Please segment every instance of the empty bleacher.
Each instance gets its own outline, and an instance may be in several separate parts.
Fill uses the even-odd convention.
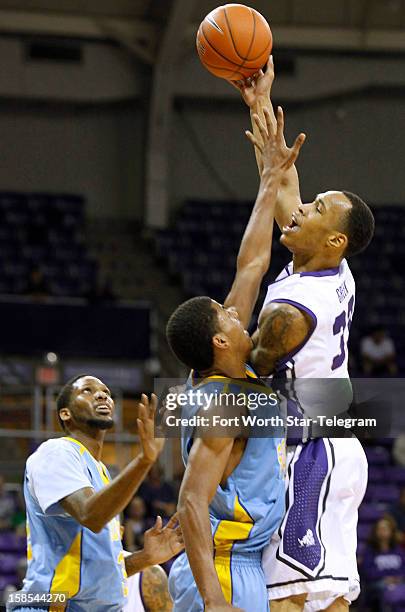
[[[65,296],[76,297],[86,295],[95,282],[97,267],[96,263],[88,254],[83,234],[84,214],[84,200],[81,196],[60,194],[0,192],[0,294],[24,294],[30,292],[30,275],[33,270],[39,270],[43,277],[48,294],[55,296]]]

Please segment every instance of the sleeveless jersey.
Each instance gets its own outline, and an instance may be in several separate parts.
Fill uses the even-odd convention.
[[[125,565],[118,517],[114,518],[99,533],[95,533],[81,525],[63,509],[59,502],[68,495],[84,487],[91,487],[96,491],[100,490],[111,480],[106,467],[94,458],[82,444],[73,438],[66,438],[47,440],[28,458],[24,482],[24,494],[27,511],[27,548],[28,568],[22,591],[37,592],[66,592],[69,599],[68,609],[75,612],[87,612],[92,609],[101,612],[117,612],[122,610],[127,593]]]
[[[278,371],[288,369],[292,370],[295,377],[308,378],[348,378],[348,354],[347,345],[355,302],[355,283],[347,262],[344,259],[338,267],[314,272],[293,273],[293,262],[285,267],[274,283],[269,285],[263,308],[272,302],[290,304],[307,313],[312,321],[313,327],[304,342],[293,352],[286,356],[277,366]]]
[[[326,430],[321,428],[318,421],[319,416],[329,417],[345,415],[353,399],[353,394],[348,372],[348,353],[347,346],[355,301],[355,283],[346,259],[336,268],[312,272],[293,273],[293,262],[285,267],[274,283],[269,285],[263,308],[270,303],[288,303],[307,313],[312,321],[312,326],[307,337],[294,351],[287,355],[277,364],[273,383],[278,392],[282,409],[285,414],[298,420],[288,427],[288,445],[319,435],[325,436]],[[302,417],[310,417],[312,421],[308,426]]]
[[[248,553],[261,551],[280,524],[284,512],[285,440],[283,427],[272,431],[276,437],[253,437],[249,437],[240,462],[228,478],[225,489],[219,486],[209,508],[209,513],[216,557],[230,555],[234,553]],[[252,393],[256,398],[258,393],[272,394],[272,390],[261,383],[251,370],[247,370],[247,379],[231,379],[219,376],[207,378],[196,384],[191,373],[186,385],[186,392],[191,393],[199,391],[205,394],[233,393],[237,395],[242,393],[248,398]],[[193,441],[193,427],[182,427],[182,457],[186,466]],[[267,403],[265,407],[259,406],[254,412],[258,418],[279,415],[278,405],[272,406]],[[182,418],[189,418],[201,411],[197,401],[190,401],[188,405],[182,408]]]

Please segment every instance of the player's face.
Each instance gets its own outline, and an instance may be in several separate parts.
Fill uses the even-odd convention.
[[[212,300],[212,306],[217,313],[218,327],[219,332],[226,338],[229,343],[229,347],[234,353],[242,355],[244,360],[252,349],[252,342],[249,334],[240,321],[237,310],[233,307],[226,308],[214,300]]]
[[[332,236],[343,235],[342,228],[344,228],[344,219],[351,207],[351,203],[342,192],[336,191],[328,191],[317,196],[313,202],[300,205],[297,210],[293,213],[290,225],[282,227],[281,243],[294,253],[305,252],[309,254],[316,253],[325,248],[327,248]]]
[[[84,376],[76,381],[73,385],[73,389],[69,408],[71,413],[71,419],[70,428],[74,423],[80,427],[80,423],[99,429],[110,429],[114,424],[113,418],[115,407],[109,388],[100,380],[91,376]]]

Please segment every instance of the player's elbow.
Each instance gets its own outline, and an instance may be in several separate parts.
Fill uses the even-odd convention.
[[[246,258],[245,256],[238,256],[237,263],[237,271],[243,271],[248,272],[250,276],[254,275],[259,277],[263,277],[266,273],[269,265],[270,259],[270,250],[266,254],[262,256],[258,256],[253,259]]]
[[[187,491],[180,492],[180,494],[177,506],[177,511],[180,522],[186,519],[190,516],[194,516],[204,502],[204,498],[197,491],[189,490],[185,490]],[[206,505],[208,506],[208,502]]]
[[[97,518],[90,515],[84,514],[79,518],[79,520],[80,524],[84,527],[85,527],[94,533],[100,533],[104,527],[104,523],[103,523]]]

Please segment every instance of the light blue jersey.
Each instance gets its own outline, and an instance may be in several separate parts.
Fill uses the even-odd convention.
[[[68,437],[46,441],[27,459],[24,487],[24,493],[27,510],[27,548],[28,568],[22,591],[37,592],[67,592],[69,599],[66,610],[77,612],[88,612],[92,610],[99,612],[117,612],[123,609],[127,592],[125,566],[118,517],[113,519],[99,533],[95,533],[81,525],[63,510],[60,500],[80,489],[90,487],[99,492],[110,480],[107,469],[77,440]]]
[[[260,563],[262,550],[269,542],[272,535],[278,528],[284,513],[285,479],[285,445],[284,428],[268,428],[252,427],[241,460],[229,477],[225,487],[218,486],[217,491],[209,507],[209,511],[213,540],[215,566],[224,596],[228,602],[253,612],[267,611],[267,597],[264,578]],[[232,393],[236,396],[243,394],[253,403],[259,393],[263,397],[268,396],[269,400],[249,413],[259,418],[280,417],[278,405],[270,399],[272,390],[259,381],[251,369],[246,370],[247,379],[238,380],[216,376],[197,381],[190,375],[186,387],[187,393],[200,391],[210,398],[210,394]],[[194,584],[186,555],[182,555],[174,564],[170,576],[170,590],[175,603],[174,610],[180,612],[203,610],[203,604]],[[186,466],[193,442],[194,429],[186,426],[182,428],[182,456]],[[202,410],[197,399],[182,409],[182,418],[190,418]]]

